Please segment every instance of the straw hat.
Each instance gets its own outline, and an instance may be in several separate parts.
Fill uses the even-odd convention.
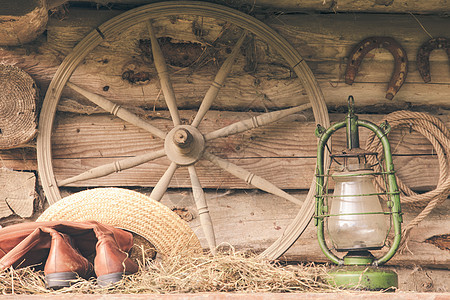
[[[84,221],[93,220],[98,222],[127,230],[143,237],[155,246],[157,252],[165,255],[169,255],[181,252],[201,251],[201,246],[197,237],[187,223],[167,207],[143,194],[130,190],[119,188],[96,188],[75,193],[58,201],[43,212],[43,213],[37,220],[38,222],[49,221]]]

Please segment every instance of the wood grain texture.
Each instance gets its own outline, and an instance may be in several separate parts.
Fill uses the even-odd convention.
[[[218,244],[230,244],[239,249],[251,249],[258,252],[266,248],[279,236],[294,217],[298,209],[288,201],[263,193],[250,190],[245,192],[233,191],[235,192],[220,191],[210,191],[206,196]],[[448,216],[450,200],[447,200],[417,227],[411,233],[411,238],[408,244],[410,252],[397,253],[387,265],[417,266],[449,269],[450,254],[449,250],[442,250],[435,246],[424,242],[429,238],[436,235],[448,234],[449,222]],[[311,223],[299,239],[287,252],[282,259],[309,262],[327,262],[326,258],[320,249],[317,240],[315,226]],[[200,226],[191,192],[181,190],[169,193],[163,197],[162,202],[169,207],[179,207],[186,208],[195,217],[189,223],[191,227],[199,237],[202,244],[206,249],[207,244]],[[420,211],[403,205],[404,219],[405,225]],[[298,193],[294,196],[303,200],[306,194]]]
[[[0,149],[7,149],[21,147],[32,139],[37,134],[37,107],[40,102],[39,91],[33,79],[24,71],[14,67],[6,65],[0,65],[0,89],[2,92],[0,95]]]
[[[305,59],[319,82],[327,103],[331,107],[344,105],[349,94],[354,96],[358,106],[381,105],[399,107],[430,105],[449,107],[450,73],[447,56],[443,50],[434,50],[430,58],[432,79],[432,84],[424,84],[417,71],[415,56],[420,45],[430,38],[412,15],[357,15],[335,14],[329,15],[290,15],[268,18],[263,21],[275,29],[294,46]],[[111,37],[87,57],[86,62],[77,69],[71,79],[76,84],[92,92],[101,94],[112,101],[150,107],[165,107],[156,72],[150,58],[139,47],[139,40],[149,39],[144,24],[137,24],[119,36]],[[300,84],[293,77],[289,67],[256,40],[253,62],[256,66],[256,73],[250,73],[244,70],[248,65],[246,58],[240,55],[217,99],[216,106],[225,109],[230,109],[238,103],[256,104],[260,107],[287,107],[306,102],[306,97]],[[0,49],[0,61],[19,66],[32,75],[45,90],[61,60],[86,33],[118,12],[73,9],[67,19],[50,22],[48,28],[48,41],[37,45],[39,49],[24,51],[20,49]],[[365,57],[352,87],[343,83],[347,56],[353,45],[362,39],[374,35],[384,35],[393,37],[406,49],[410,63],[406,82],[392,102],[383,98],[393,67],[393,58],[385,49],[374,50]],[[191,68],[170,67],[171,78],[179,106],[187,108],[197,105],[204,96],[221,62],[226,56],[227,40],[232,45],[239,37],[231,35],[213,47],[204,47],[209,53],[201,63]],[[203,24],[209,30],[203,41],[192,34],[192,18],[187,21],[154,20],[156,35],[172,38],[172,43],[196,43],[211,42],[220,34],[222,26],[211,20],[205,19]],[[447,36],[450,25],[449,19],[432,16],[417,16],[423,27],[433,36]],[[150,73],[150,80],[138,84],[132,84],[121,77],[125,71]],[[66,88],[64,98],[80,100],[80,96]]]
[[[296,1],[290,0],[277,0],[276,2],[269,0],[242,0],[244,1],[226,2],[227,5],[245,11],[249,10],[259,12],[273,11],[280,12],[328,12],[332,13],[343,12],[366,12],[389,13],[403,13],[408,12],[422,14],[442,14],[450,11],[450,5],[444,0],[431,0],[427,1],[413,0],[382,0],[370,1],[360,0],[338,0],[340,1],[328,0],[323,1],[309,0]],[[107,2],[122,5],[148,4],[149,0],[116,0]],[[105,0],[90,0],[101,5],[105,4]],[[60,2],[63,0],[51,0],[50,3],[55,2]],[[72,2],[81,2],[85,0],[72,0]],[[216,3],[218,1],[209,1]]]
[[[31,217],[34,211],[34,206],[36,178],[33,172],[20,172],[9,170],[4,168],[0,168],[0,217],[3,218],[14,214],[23,218]]]
[[[309,114],[305,112],[292,115],[274,124],[217,140],[207,143],[208,151],[268,180],[282,189],[308,189],[314,173],[317,138],[313,134],[315,126]],[[59,119],[53,135],[53,152],[55,173],[58,180],[74,176],[94,167],[125,158],[162,149],[163,141],[138,128],[109,115],[75,116],[69,114]],[[438,176],[438,164],[431,144],[419,134],[405,128],[393,131],[390,138],[395,156],[394,163],[399,175],[406,184],[418,190],[425,190],[435,186]],[[132,169],[85,182],[73,183],[72,186],[86,185],[91,186],[103,185],[120,186],[154,186],[169,165],[168,158],[161,158]],[[214,166],[210,162],[201,160],[197,169],[202,186],[206,188],[252,188],[243,181]],[[208,132],[250,117],[256,113],[246,113],[209,111],[199,127],[201,132]],[[169,131],[172,127],[167,111],[148,115],[153,125],[164,131]],[[171,182],[172,187],[191,187],[187,170],[179,168]],[[337,151],[345,147],[345,132],[337,132],[333,140],[333,148]],[[360,119],[367,119],[380,124],[384,117],[377,115],[360,115]],[[181,111],[182,120],[191,120],[196,111]],[[332,121],[341,120],[345,115],[332,114]],[[361,130],[362,145],[369,131]],[[449,116],[440,116],[446,124],[450,123]]]
[[[36,153],[35,148],[19,148],[21,149],[8,150],[4,150],[0,151],[0,167],[15,170],[26,170],[33,171],[37,170]]]
[[[333,8],[330,1],[302,1],[302,10],[313,4],[312,10],[361,10],[383,12],[401,11],[402,15],[360,14],[280,15],[263,19],[294,46],[305,59],[319,82],[329,108],[334,111],[346,105],[348,95],[353,94],[358,106],[379,114],[378,107],[406,108],[418,106],[450,108],[450,72],[445,52],[438,50],[431,54],[432,84],[422,83],[414,59],[418,48],[429,37],[413,17],[403,12],[425,11],[423,4],[444,11],[446,3],[441,0],[423,1],[409,1],[409,10],[405,10],[405,1],[399,0],[388,6],[358,1],[339,1],[339,6]],[[107,115],[67,87],[60,105],[53,139],[54,163],[57,179],[67,178],[99,165],[162,148],[162,140],[138,128]],[[75,84],[128,108],[136,108],[135,113],[146,118],[166,133],[173,127],[168,115],[158,109],[166,109],[155,69],[151,60],[139,47],[139,39],[149,39],[143,24],[138,24],[120,36],[110,37],[88,57],[71,78]],[[305,196],[298,189],[308,189],[313,177],[317,140],[313,134],[315,126],[310,113],[293,115],[277,124],[230,137],[216,140],[209,145],[209,151],[267,179],[301,199]],[[238,249],[263,250],[279,237],[298,211],[298,207],[288,201],[259,191],[206,161],[201,161],[196,167],[200,183],[204,189],[218,243],[230,243]],[[215,111],[209,112],[200,126],[201,132],[209,132],[249,117],[254,113],[225,111],[255,106],[260,111],[285,108],[308,102],[303,88],[292,76],[291,70],[275,54],[255,40],[255,52],[241,52],[214,104]],[[83,36],[120,11],[71,9],[67,19],[49,21],[46,40],[42,38],[26,47],[0,48],[0,63],[16,65],[31,74],[44,92],[61,62]],[[207,58],[194,68],[169,67],[178,105],[182,107],[181,123],[189,123],[195,116],[192,110],[198,107],[227,52],[238,37],[233,34],[209,49]],[[390,138],[396,154],[394,162],[400,177],[415,190],[430,190],[437,181],[438,172],[437,161],[432,148],[423,137],[406,129],[393,132]],[[381,49],[373,51],[365,58],[353,86],[345,85],[343,79],[348,52],[359,40],[372,35],[390,35],[400,42],[409,56],[409,74],[405,84],[392,102],[383,98],[393,67],[392,55]],[[448,269],[449,253],[423,241],[433,236],[448,234],[448,200],[413,231],[409,246],[411,251],[396,255],[390,264],[413,266],[417,265]],[[77,185],[84,187],[104,186],[153,187],[171,163],[163,158],[136,168]],[[192,31],[192,20],[155,20],[156,36],[171,37],[173,44],[211,42],[220,34],[222,26],[204,19],[208,34],[202,42]],[[176,171],[162,202],[169,206],[186,207],[195,216],[190,224],[206,245],[195,206],[188,171],[184,168]],[[307,231],[285,255],[288,260],[326,262],[325,258],[319,249],[314,226],[310,226]],[[32,148],[0,152],[0,164],[13,169],[36,170],[35,154]],[[435,16],[416,16],[432,36],[448,36],[449,19]],[[148,80],[133,84],[121,78],[125,71],[148,72]],[[343,147],[345,136],[338,134],[333,139],[335,149]],[[359,115],[378,124],[382,121],[383,115]],[[412,219],[419,211],[404,207],[406,221]],[[258,73],[248,72],[250,53]],[[342,120],[342,115],[331,114],[332,121]],[[439,116],[450,126],[449,115]],[[259,5],[268,5],[266,0],[257,0]],[[366,132],[361,132],[361,141],[365,140]],[[285,0],[276,5],[286,5]]]
[[[266,128],[255,129],[247,133],[213,141],[209,146],[209,151],[223,158],[229,158],[232,162],[247,168],[251,171],[262,176],[283,188],[308,189],[314,170],[317,138],[312,134],[315,128],[310,115],[306,114],[297,114]],[[53,157],[58,179],[71,177],[96,166],[133,156],[162,149],[163,142],[144,131],[110,116],[72,116],[58,119],[54,135]],[[389,136],[394,154],[394,163],[400,177],[409,185],[418,190],[428,190],[437,183],[438,169],[437,158],[431,145],[422,135],[406,128],[394,130]],[[93,181],[88,186],[103,185],[120,185],[133,186],[137,185],[154,186],[169,164],[168,160],[163,158],[136,168]],[[248,188],[247,184],[229,175],[207,162],[202,161],[200,171],[202,184],[208,187],[222,187]],[[3,167],[19,170],[36,170],[35,150],[31,148],[0,151],[0,162]],[[231,112],[209,112],[200,126],[201,132],[208,132],[241,120],[252,115],[247,113],[238,114]],[[149,115],[152,124],[167,132],[172,126],[166,114],[156,112]],[[189,186],[188,173],[180,168],[171,184],[177,186]],[[336,151],[345,147],[345,133],[339,132],[333,136],[333,144]],[[377,124],[382,123],[383,117],[379,115],[360,115],[360,118],[370,120]],[[182,111],[182,120],[192,119],[194,111]],[[330,114],[332,123],[343,119],[344,115]],[[363,145],[368,132],[361,129],[360,138]],[[440,115],[440,119],[450,126],[449,115]]]
[[[15,3],[11,6],[6,4],[5,8],[2,2],[2,10],[0,13],[0,46],[16,46],[25,44],[33,41],[36,37],[44,32],[48,19],[48,12],[45,0],[37,0],[33,1],[22,1],[22,3]]]
[[[307,0],[309,1],[302,1],[302,6],[304,5],[306,9],[334,12],[358,12],[399,13],[411,12],[412,13],[433,13],[438,14],[450,10],[448,2],[438,0],[433,3],[429,2],[427,3],[417,0],[413,1],[399,0],[394,1],[386,0],[377,0],[372,2],[368,2],[363,0],[341,0],[337,2],[330,0],[322,1]],[[292,1],[284,0],[291,9],[295,9]],[[269,5],[270,1],[268,0],[260,0],[259,3]],[[298,5],[296,1],[295,5]]]

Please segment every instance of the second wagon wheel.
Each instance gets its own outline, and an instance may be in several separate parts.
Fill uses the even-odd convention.
[[[290,201],[298,205],[298,214],[277,240],[261,254],[267,258],[276,259],[292,245],[307,226],[314,210],[314,188],[310,189],[306,201],[302,202],[266,177],[275,172],[264,172],[264,177],[238,160],[221,155],[220,150],[232,143],[229,139],[276,125],[279,120],[311,108],[316,122],[325,126],[329,125],[328,113],[321,91],[305,61],[287,41],[265,24],[241,12],[215,4],[191,1],[187,2],[165,2],[146,5],[123,13],[99,26],[85,37],[62,62],[49,86],[41,111],[37,144],[39,174],[47,200],[52,204],[61,199],[60,188],[64,186],[144,186],[123,175],[119,181],[115,175],[140,169],[143,178],[150,173],[160,174],[155,182],[149,182],[147,186],[154,186],[150,197],[159,201],[171,187],[188,187],[174,179],[174,173],[185,172],[196,204],[202,229],[210,248],[215,249],[216,244],[213,223],[208,210],[206,189],[228,188],[221,182],[211,183],[216,175],[208,175],[207,168],[225,171],[246,186],[256,188],[273,195],[273,201]],[[87,129],[79,125],[75,128],[64,122],[81,116],[60,111],[61,99],[78,99],[80,104],[93,103],[104,110],[94,119],[107,118],[116,125],[107,140],[102,140],[95,135],[108,125],[99,125],[99,129]],[[79,149],[64,149],[64,139],[75,139],[83,146],[83,152],[64,160],[64,153],[75,154]],[[280,78],[288,82],[269,97],[257,89],[263,85],[283,82]],[[231,112],[241,117],[225,121],[221,118]],[[286,90],[290,93],[289,101],[277,102]],[[90,138],[80,139],[76,134],[91,131]],[[121,142],[114,142],[115,134],[121,134]],[[89,159],[90,163],[84,165],[76,162]],[[54,171],[65,166],[63,175]],[[147,164],[153,164],[154,169],[144,169]],[[95,126],[98,121],[90,121],[88,126]],[[55,136],[59,136],[58,143],[54,143]],[[251,77],[252,88],[247,87]],[[139,136],[138,140],[132,141],[133,136]],[[117,71],[118,64],[124,68]],[[62,127],[69,131],[61,133]],[[108,182],[99,184],[100,179]]]

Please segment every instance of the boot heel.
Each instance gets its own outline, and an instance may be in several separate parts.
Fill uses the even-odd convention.
[[[104,287],[117,282],[121,280],[123,276],[123,273],[121,272],[117,273],[112,273],[99,276],[98,275],[97,281],[98,285],[102,287]]]
[[[72,272],[60,272],[56,273],[53,273],[45,275],[45,279],[47,284],[47,288],[58,289],[65,287],[69,287],[76,279],[77,281],[77,274]]]

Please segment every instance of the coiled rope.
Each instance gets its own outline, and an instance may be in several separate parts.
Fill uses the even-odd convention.
[[[410,231],[429,215],[432,210],[446,199],[450,192],[450,178],[449,174],[450,160],[450,134],[449,130],[443,122],[435,117],[425,113],[406,111],[399,111],[387,115],[385,120],[389,122],[392,129],[398,127],[416,131],[426,137],[433,146],[438,158],[439,166],[439,179],[435,189],[426,193],[420,194],[413,191],[397,177],[397,183],[402,194],[401,198],[401,202],[418,207],[424,207],[424,209],[411,221],[402,229],[402,237],[403,235],[401,250],[407,249],[407,242],[410,235]],[[380,158],[383,152],[380,140],[376,138],[373,132],[368,137],[366,143],[366,150],[379,152]],[[368,163],[376,164],[376,158],[370,158]],[[381,179],[377,184],[379,189],[382,187]],[[378,165],[378,171],[381,171]]]

